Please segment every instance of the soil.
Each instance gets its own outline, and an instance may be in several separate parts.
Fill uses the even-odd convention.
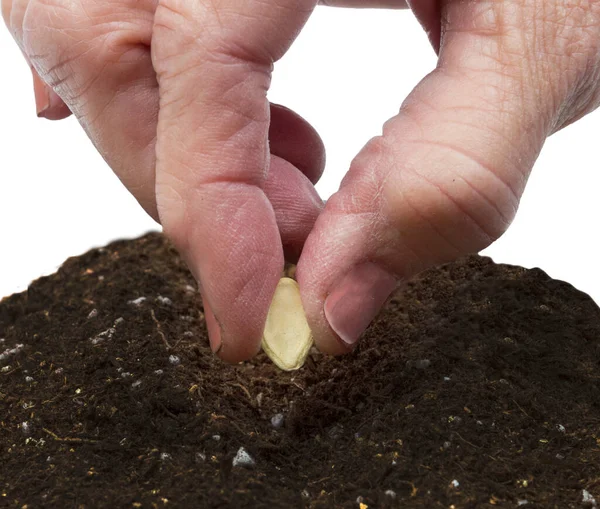
[[[495,264],[488,258],[473,256],[425,273],[398,291],[367,332],[355,353],[342,358],[328,358],[313,350],[306,365],[298,372],[282,373],[262,353],[252,361],[235,366],[225,365],[209,351],[200,298],[192,276],[172,245],[156,231],[134,240],[121,240],[66,261],[56,274],[34,281],[26,292],[0,300],[0,507],[118,508],[221,507],[246,508],[348,508],[595,507],[600,495],[600,309],[587,295],[537,270]]]

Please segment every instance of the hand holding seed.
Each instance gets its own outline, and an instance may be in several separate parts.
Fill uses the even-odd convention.
[[[212,347],[223,359],[233,362],[248,359],[259,350],[264,332],[273,355],[281,345],[272,333],[280,328],[277,300],[268,316],[284,260],[299,261],[296,275],[303,307],[316,344],[324,352],[338,354],[350,351],[398,283],[429,267],[484,248],[504,232],[513,219],[529,173],[547,137],[600,105],[600,2],[587,0],[408,0],[439,56],[438,65],[405,100],[399,113],[358,154],[338,191],[324,207],[314,188],[324,168],[324,148],[316,132],[299,115],[266,100],[273,64],[283,56],[317,5],[317,0],[194,0],[117,0],[101,2],[94,0],[2,0],[2,15],[32,68],[39,116],[60,119],[73,112],[117,175],[178,248],[200,285]],[[356,7],[407,7],[403,0],[328,0],[327,4]],[[282,367],[296,367],[295,361],[288,361],[283,349],[278,355]],[[294,355],[303,355],[306,338]]]

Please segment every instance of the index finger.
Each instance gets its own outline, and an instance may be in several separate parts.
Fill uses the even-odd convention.
[[[272,0],[261,2],[248,2],[241,0],[160,0],[155,14],[152,50],[153,63],[159,83],[160,105],[157,133],[156,193],[159,216],[165,232],[183,255],[200,286],[213,350],[226,360],[233,362],[248,359],[258,351],[268,308],[283,266],[283,252],[274,210],[263,189],[269,166],[269,105],[267,97],[273,63],[283,55],[313,10],[317,0]]]

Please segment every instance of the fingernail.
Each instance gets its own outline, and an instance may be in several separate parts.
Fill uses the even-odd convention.
[[[396,287],[397,281],[394,276],[374,263],[367,262],[355,267],[348,272],[329,294],[325,301],[324,312],[331,328],[347,346],[354,346]]]
[[[47,86],[41,79],[33,67],[31,69],[33,77],[34,92],[36,105],[37,117],[44,117],[46,112],[48,111],[51,105],[50,90]]]
[[[207,327],[211,349],[215,354],[218,353],[222,346],[221,331],[220,326],[209,304],[205,300],[203,301],[204,313]]]

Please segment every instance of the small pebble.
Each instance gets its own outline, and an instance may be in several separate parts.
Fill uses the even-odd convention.
[[[169,362],[173,365],[179,365],[181,361],[179,357],[175,355],[170,355],[169,358]]]
[[[172,301],[170,298],[161,296],[159,295],[156,300],[165,305],[172,305]]]
[[[444,441],[443,448],[446,449],[447,449],[451,447],[451,442],[447,441],[445,443]]]
[[[393,499],[395,499],[397,495],[395,491],[391,490],[386,490],[385,493],[385,495]]]
[[[163,370],[161,369],[157,369],[159,370],[156,370],[155,369],[154,374],[158,375],[162,375],[163,374]]]
[[[255,461],[243,447],[240,447],[235,456],[232,463],[234,467],[238,466],[245,467],[251,467],[255,465]]]
[[[563,455],[559,453],[557,453],[556,456],[556,458],[560,460],[564,459],[564,455]]]
[[[199,452],[195,454],[196,462],[204,462],[206,459],[206,455],[203,453]]]
[[[281,412],[271,417],[271,423],[274,428],[278,429],[282,427],[284,423],[284,416]]]
[[[185,331],[183,334],[184,337],[192,337],[194,336],[193,332],[189,331]]]
[[[25,379],[26,382],[30,383],[34,381],[34,378],[30,376],[26,376]]]
[[[301,496],[304,498],[310,498],[310,494],[309,493],[306,489],[301,492]]]
[[[450,483],[453,488],[458,488],[460,484],[455,478],[451,483]]]
[[[451,378],[446,376],[442,378],[444,379],[443,380],[446,382],[452,381],[451,380]]]
[[[563,425],[559,424],[557,426],[557,430],[562,433],[565,433],[566,431],[565,427]]]
[[[164,461],[167,460],[171,459],[172,457],[169,453],[163,452],[160,455],[160,459]]]
[[[22,422],[21,427],[22,430],[25,435],[29,435],[31,433],[31,429],[29,424],[27,421],[23,421],[25,422]]]
[[[121,377],[125,378],[130,377],[132,376],[130,372],[122,372],[121,375]]]
[[[0,369],[0,372],[4,373],[10,371],[11,367],[12,366],[8,365],[3,367]]]
[[[98,314],[98,313],[97,309],[93,309],[88,315],[87,318],[90,319],[95,318]]]
[[[586,504],[590,504],[592,507],[596,507],[597,505],[595,498],[592,496],[590,492],[583,488],[582,493],[582,503]]]
[[[527,505],[529,504],[528,500],[524,500],[524,499],[522,500],[518,500],[517,503],[518,506],[522,506]]]
[[[147,298],[144,296],[142,296],[138,298],[133,300],[129,300],[128,303],[136,306],[140,306]]]
[[[220,441],[221,437],[221,436],[217,434],[212,436],[212,439],[216,441]]]
[[[136,388],[140,386],[142,383],[141,379],[136,381],[131,384],[132,389],[133,388]]]
[[[22,344],[17,344],[14,348],[10,349],[6,349],[4,352],[0,354],[0,361],[1,361],[9,357],[9,356],[18,354],[24,347],[24,345]]]
[[[192,286],[190,285],[186,285],[185,288],[186,291],[190,293],[196,293],[196,289]]]

